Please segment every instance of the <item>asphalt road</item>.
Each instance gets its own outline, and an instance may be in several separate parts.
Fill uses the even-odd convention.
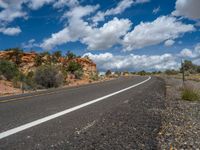
[[[141,77],[127,77],[105,82],[77,87],[52,90],[44,92],[14,96],[0,98],[0,149],[18,149],[22,150],[33,149],[135,149],[139,148],[152,149],[156,149],[156,135],[158,132],[160,125],[160,115],[157,110],[164,108],[164,98],[165,86],[163,81],[159,78]]]

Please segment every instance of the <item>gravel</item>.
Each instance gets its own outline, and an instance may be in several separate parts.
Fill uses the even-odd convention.
[[[166,83],[167,87],[166,102],[165,101],[166,109],[163,111],[162,116],[162,126],[160,131],[158,135],[158,149],[200,149],[200,101],[193,102],[189,101],[186,101],[182,100],[180,95],[182,83],[181,80],[172,78],[165,78]],[[188,81],[185,83],[191,85],[196,89],[200,89],[200,82]]]
[[[65,148],[70,149],[75,149],[88,150],[92,149],[101,150],[105,149],[112,150],[121,150],[128,149],[126,150],[135,149],[143,149],[147,150],[153,149],[157,149],[158,142],[156,138],[160,130],[161,122],[161,112],[164,108],[165,88],[165,84],[163,80],[159,79],[151,81],[147,86],[146,89],[143,89],[145,93],[144,95],[137,96],[137,97],[125,102],[120,106],[116,107],[112,110],[102,115],[100,119],[95,121],[88,125],[88,129],[87,127],[81,131],[73,133],[75,135],[70,136],[66,144]]]

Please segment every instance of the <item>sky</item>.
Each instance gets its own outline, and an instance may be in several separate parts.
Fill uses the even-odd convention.
[[[138,71],[143,70],[150,71],[172,69],[179,69],[182,59],[187,59],[200,66],[200,0],[0,0],[0,50],[15,47],[19,47],[26,51],[33,50],[37,52],[47,51],[52,52],[59,50],[64,54],[69,50],[82,57],[89,56],[97,65],[98,71],[105,71],[109,69],[115,71]]]

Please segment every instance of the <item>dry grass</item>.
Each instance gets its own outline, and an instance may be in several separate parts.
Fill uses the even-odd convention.
[[[200,91],[199,90],[194,88],[193,86],[189,85],[184,85],[184,86],[181,92],[181,98],[184,100],[192,101],[196,101],[200,100]]]

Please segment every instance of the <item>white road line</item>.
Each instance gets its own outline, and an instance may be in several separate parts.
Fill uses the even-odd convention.
[[[26,124],[20,126],[6,131],[1,133],[0,134],[0,139],[2,139],[9,136],[17,133],[27,129],[38,125],[48,121],[56,118],[69,113],[82,108],[95,103],[103,100],[110,97],[123,92],[140,85],[150,80],[151,78],[152,77],[147,77],[149,78],[139,83],[135,84],[131,86],[121,90],[107,95],[93,100],[82,104],[65,110],[49,116],[42,118]]]

